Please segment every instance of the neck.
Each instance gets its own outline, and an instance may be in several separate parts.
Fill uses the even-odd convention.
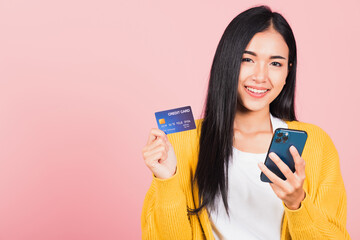
[[[234,124],[234,130],[239,131],[242,133],[247,134],[251,134],[261,132],[273,132],[272,126],[271,124],[269,107],[263,109],[259,111],[250,111],[242,107],[242,108],[237,109],[237,111],[235,115]]]

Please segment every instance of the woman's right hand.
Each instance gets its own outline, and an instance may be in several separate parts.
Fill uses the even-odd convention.
[[[143,147],[142,152],[145,163],[155,176],[156,177],[162,179],[166,179],[171,177],[175,174],[176,170],[177,162],[174,150],[166,135],[163,131],[156,128],[152,128],[150,132],[147,144]]]

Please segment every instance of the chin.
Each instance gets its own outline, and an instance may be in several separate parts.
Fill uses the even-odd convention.
[[[254,104],[254,105],[245,104],[244,106],[243,104],[243,108],[246,112],[247,111],[255,112],[263,110],[265,108],[269,108],[269,106],[267,105]]]
[[[266,107],[262,107],[260,108],[252,108],[248,109],[249,111],[256,112],[264,110]]]

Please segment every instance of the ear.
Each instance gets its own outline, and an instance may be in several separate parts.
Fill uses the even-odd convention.
[[[289,63],[288,69],[288,73],[289,73],[292,66],[292,63]]]
[[[292,63],[290,61],[288,68],[288,75],[292,66]],[[284,87],[286,85],[286,81],[285,80]]]

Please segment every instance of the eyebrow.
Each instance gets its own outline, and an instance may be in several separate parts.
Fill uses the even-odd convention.
[[[270,59],[286,59],[286,58],[279,55],[274,55],[276,56],[271,56]],[[254,52],[245,50],[244,53],[245,54],[254,55],[252,56],[257,56],[255,52],[254,54]]]

